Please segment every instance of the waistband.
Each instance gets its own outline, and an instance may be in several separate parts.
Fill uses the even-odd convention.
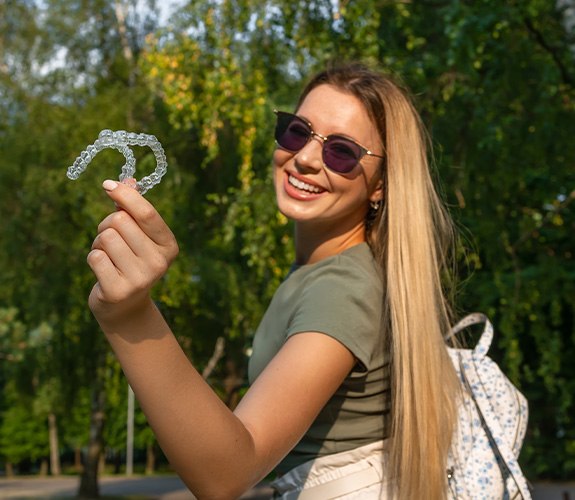
[[[370,493],[369,498],[379,498],[385,490],[384,474],[386,458],[385,453],[386,441],[378,441],[352,450],[330,455],[313,460],[296,467],[273,482],[272,486],[276,492],[274,498],[284,500],[326,500],[336,498],[346,498],[346,495],[352,495],[360,490],[366,494],[368,489]]]

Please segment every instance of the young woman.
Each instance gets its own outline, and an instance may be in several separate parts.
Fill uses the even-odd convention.
[[[274,483],[280,498],[444,498],[447,493],[446,459],[455,424],[457,381],[442,338],[450,325],[440,279],[452,227],[434,190],[428,169],[425,137],[418,115],[405,93],[386,76],[355,63],[320,73],[305,88],[293,114],[278,110],[273,161],[274,181],[279,210],[295,222],[296,263],[274,297],[256,333],[249,371],[251,386],[234,413],[227,409],[189,362],[150,297],[150,288],[165,272],[179,251],[173,235],[151,204],[130,187],[110,180],[103,183],[109,197],[121,208],[102,221],[87,261],[98,279],[89,298],[91,308],[113,348],[168,459],[193,493],[200,499],[235,499],[276,468],[281,477]]]

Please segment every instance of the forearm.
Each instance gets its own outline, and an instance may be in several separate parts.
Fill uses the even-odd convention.
[[[268,470],[270,466],[257,459],[254,443],[251,435],[243,424],[221,401],[190,363],[158,310],[151,301],[138,314],[114,326],[100,323],[169,461],[190,489],[200,498],[231,498],[238,495],[260,479]]]
[[[97,279],[89,298],[89,305],[116,354],[162,447],[173,466],[193,492],[202,498],[235,498],[275,465],[261,450],[266,447],[248,431],[249,427],[228,410],[189,362],[166,323],[150,298],[150,290],[165,274],[178,253],[178,246],[173,234],[153,206],[135,190],[121,183],[106,180],[102,186],[118,208],[101,222],[87,260]]]

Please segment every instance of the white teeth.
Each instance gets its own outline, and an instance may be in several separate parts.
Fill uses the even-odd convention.
[[[299,180],[294,177],[290,175],[289,177],[288,175],[288,182],[292,185],[299,189],[307,191],[313,193],[319,193],[324,191],[316,186],[311,185]]]

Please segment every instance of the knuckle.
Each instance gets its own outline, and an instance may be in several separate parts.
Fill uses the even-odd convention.
[[[93,249],[95,250],[90,251],[87,256],[86,259],[91,268],[99,265],[104,259],[106,254],[102,251],[98,249]]]
[[[143,206],[139,214],[139,218],[145,223],[150,222],[155,218],[157,212],[156,211],[152,206]]]
[[[168,250],[166,256],[167,262],[170,263],[174,261],[175,259],[179,254],[180,250],[175,238],[174,238],[171,244],[169,245]]]
[[[120,227],[130,222],[132,218],[131,217],[126,211],[122,210],[118,210],[111,215],[111,225],[115,227]]]
[[[161,254],[157,254],[151,263],[152,272],[156,277],[160,277],[165,274],[169,266],[169,262],[165,256]]]
[[[108,215],[98,226],[98,232],[101,233],[105,231],[106,229],[115,227],[116,228],[120,228],[124,225],[130,222],[131,217],[128,213],[123,210],[119,210]]]
[[[98,235],[98,239],[103,246],[105,246],[112,243],[119,237],[119,233],[113,228],[107,228]]]

